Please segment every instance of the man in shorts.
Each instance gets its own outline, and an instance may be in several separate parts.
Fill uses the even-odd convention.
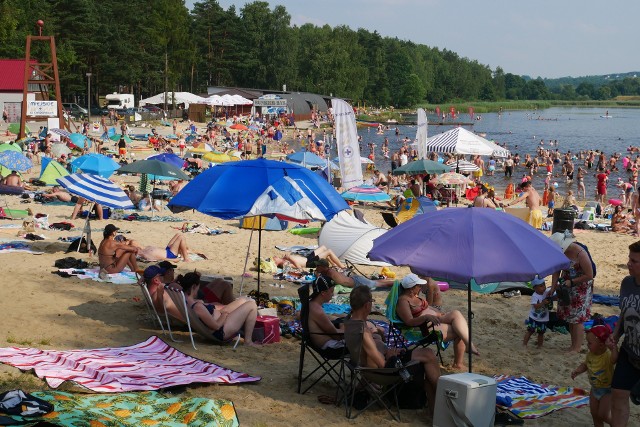
[[[310,268],[315,268],[316,262],[322,259],[327,259],[330,264],[342,269],[347,268],[338,258],[332,250],[327,248],[324,246],[320,246],[308,255],[306,256],[307,257],[290,252],[281,257],[273,257],[272,259],[278,267],[282,268],[287,266],[299,269]]]

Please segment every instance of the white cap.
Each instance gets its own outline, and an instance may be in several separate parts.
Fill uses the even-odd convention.
[[[414,273],[410,273],[403,278],[401,282],[403,288],[408,289],[412,288],[417,285],[427,284],[427,281],[420,278],[415,274]]]

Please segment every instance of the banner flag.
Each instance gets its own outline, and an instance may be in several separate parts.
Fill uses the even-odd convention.
[[[417,111],[417,127],[416,140],[418,156],[418,160],[426,159],[428,154],[426,149],[427,141],[427,135],[428,125],[427,116],[425,110],[420,107]]]
[[[334,98],[332,104],[335,123],[336,142],[339,158],[340,168],[342,179],[342,185],[345,190],[348,190],[355,186],[363,185],[363,178],[356,124],[353,108],[343,100]]]

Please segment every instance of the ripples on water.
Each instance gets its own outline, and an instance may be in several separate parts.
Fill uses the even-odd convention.
[[[479,133],[486,133],[486,138],[501,144],[506,144],[513,154],[519,153],[522,160],[527,153],[533,155],[542,139],[546,148],[558,149],[563,153],[569,150],[573,153],[583,150],[603,150],[608,157],[615,153],[626,155],[628,146],[640,146],[640,109],[608,109],[611,119],[601,118],[607,110],[591,108],[552,108],[538,111],[521,111],[481,114],[482,119],[475,122],[472,131]],[[389,139],[391,153],[399,149],[405,136],[414,140],[417,126],[398,126],[401,135],[395,136],[395,126],[391,125],[391,129],[378,136],[374,128],[359,128],[358,132],[363,138],[363,148],[361,153],[364,157],[370,153],[366,143],[375,143],[376,167],[384,171],[390,170],[390,160],[381,156],[381,149],[385,136]],[[627,173],[622,171],[610,174],[608,193],[610,198],[618,198],[619,192],[615,186],[618,177],[628,180]],[[590,169],[585,177],[585,184],[589,201],[594,198],[595,184],[595,169]],[[499,169],[494,177],[483,177],[484,181],[503,189],[509,181],[503,175]],[[540,168],[533,181],[536,188],[542,190],[546,169]],[[428,135],[432,136],[450,130],[450,126],[429,125]],[[565,195],[567,188],[563,177],[553,179],[560,185],[558,189],[561,195]],[[520,166],[514,171],[513,182],[519,182],[526,170]],[[460,121],[470,122],[469,114],[461,114]],[[559,146],[549,147],[549,140],[558,140]],[[559,173],[562,166],[556,166],[553,173]],[[575,161],[575,170],[582,163]],[[621,160],[618,160],[618,168],[622,169]],[[575,194],[575,180],[572,187]]]

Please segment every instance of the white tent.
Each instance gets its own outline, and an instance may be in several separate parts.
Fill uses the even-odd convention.
[[[254,102],[237,94],[231,96],[236,102],[239,105],[252,105],[253,103]]]
[[[175,104],[185,104],[185,108],[189,108],[189,104],[195,104],[206,103],[206,99],[197,95],[187,92],[167,92],[167,103],[172,104],[175,100]],[[161,104],[165,103],[164,92],[151,97],[140,100],[140,106],[143,106],[147,104]]]
[[[346,211],[342,211],[336,215],[322,227],[319,237],[319,245],[323,245],[330,249],[342,260],[347,260],[354,264],[358,264],[380,266],[390,266],[384,262],[368,260],[367,255],[373,246],[373,240],[386,232],[387,230],[368,223],[364,223],[353,216]]]
[[[208,105],[217,106],[228,106],[232,105],[231,103],[224,100],[223,100],[221,96],[217,95],[214,94],[205,99],[205,100]]]

